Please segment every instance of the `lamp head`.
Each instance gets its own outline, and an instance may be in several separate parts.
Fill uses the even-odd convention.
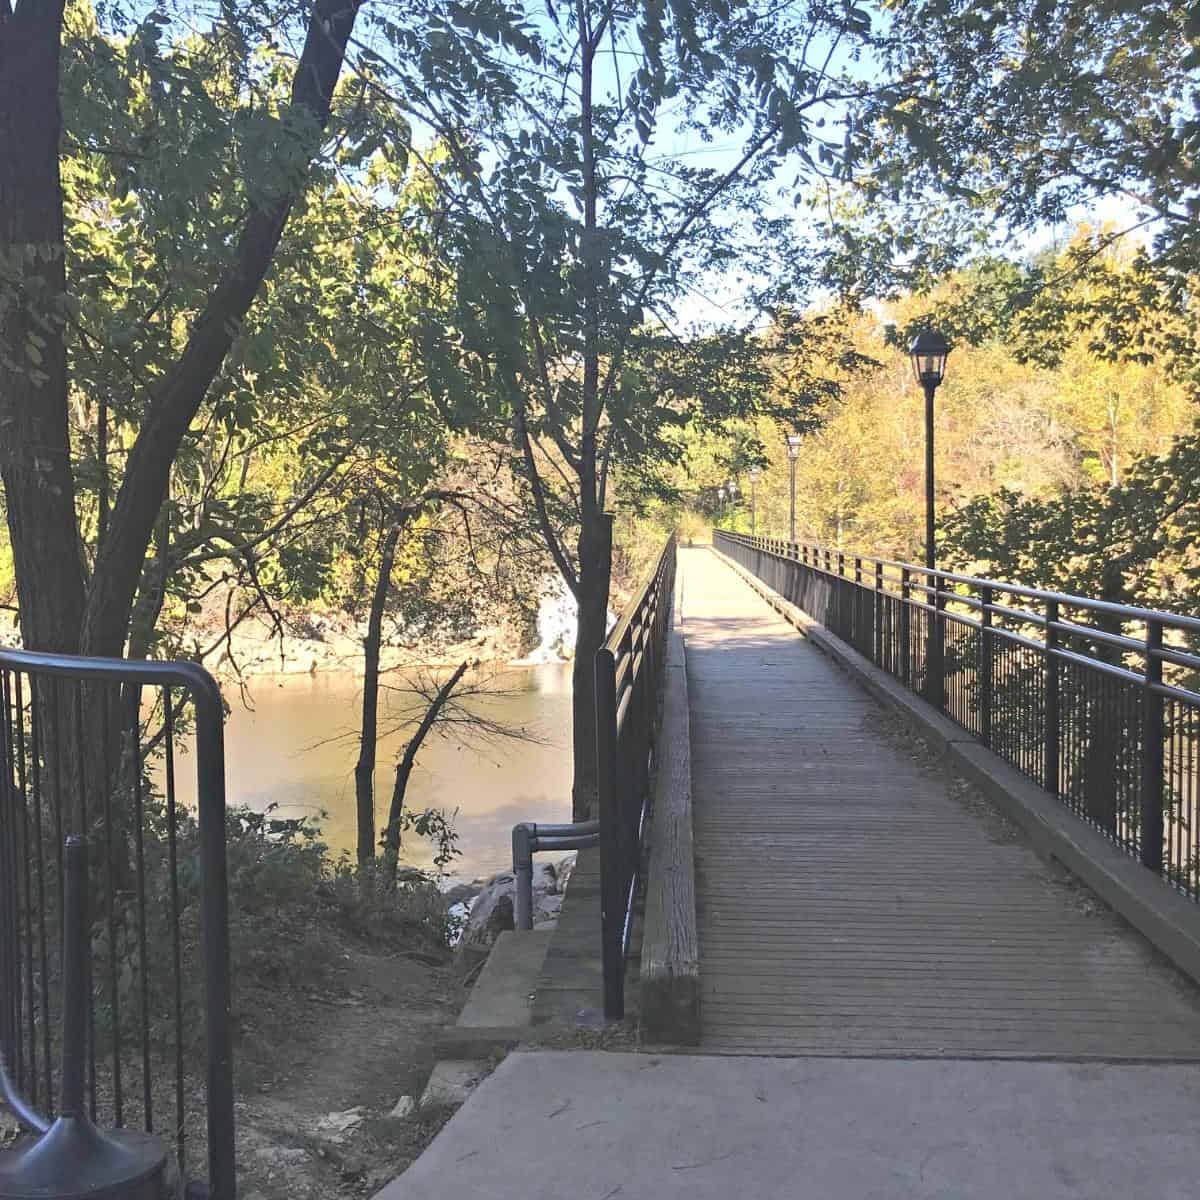
[[[923,386],[938,387],[945,377],[946,361],[951,348],[943,335],[936,330],[926,330],[919,333],[913,340],[910,347],[910,355],[917,382]]]

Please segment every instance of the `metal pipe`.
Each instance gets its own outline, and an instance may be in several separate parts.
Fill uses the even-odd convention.
[[[514,925],[517,930],[532,930],[532,829],[529,823],[520,823],[513,827],[512,838],[513,868],[515,880]]]
[[[514,826],[512,832],[513,869],[515,882],[514,925],[517,930],[532,930],[533,898],[532,872],[533,853],[596,847],[599,843],[599,820],[570,824],[541,824],[526,822]]]

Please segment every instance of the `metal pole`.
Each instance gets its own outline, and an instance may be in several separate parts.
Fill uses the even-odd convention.
[[[993,588],[986,586],[981,589],[981,623],[979,647],[980,658],[979,669],[979,697],[981,738],[985,746],[991,747],[992,739],[993,682],[993,637],[992,633],[993,615],[992,608],[994,600]]]
[[[790,542],[794,544],[796,540],[796,523],[795,502],[796,480],[796,457],[791,457],[790,462],[790,501],[789,520]]]
[[[751,537],[756,536],[756,482],[752,477],[751,484],[751,520],[752,524]]]
[[[212,1200],[234,1200],[236,1193],[235,1127],[232,1049],[232,1000],[231,996],[226,835],[225,821],[226,792],[222,703],[219,689],[210,675],[197,668],[190,685],[195,710],[199,833],[202,846],[202,938],[208,1058],[207,1078],[209,1187]]]
[[[621,860],[621,842],[619,798],[617,791],[617,742],[615,668],[614,656],[610,650],[602,649],[596,653],[595,672],[601,879],[602,963],[605,1018],[618,1021],[624,1017],[623,892],[624,869]]]
[[[924,384],[925,402],[925,481],[926,503],[925,566],[932,571],[935,566],[934,475],[934,397],[937,384],[928,382]]]
[[[1143,767],[1141,807],[1141,863],[1161,875],[1163,868],[1164,711],[1164,698],[1157,688],[1162,682],[1162,661],[1160,654],[1163,643],[1163,627],[1157,620],[1147,624],[1143,726]]]
[[[61,1118],[78,1119],[85,1117],[85,1079],[87,1008],[86,956],[90,951],[87,927],[87,848],[81,836],[71,836],[66,839],[64,850],[64,902],[62,958],[63,1005],[62,1075],[60,1113]]]
[[[882,667],[884,658],[883,603],[883,567],[882,562],[876,561],[874,572],[873,623],[873,632],[874,660],[877,665]]]
[[[512,850],[515,881],[515,916],[514,925],[517,930],[532,930],[532,830],[529,824],[519,823],[512,829]]]
[[[1058,659],[1055,652],[1059,643],[1058,631],[1053,626],[1060,620],[1057,601],[1048,601],[1046,607],[1045,655],[1045,743],[1043,787],[1057,798],[1059,791],[1060,761],[1060,697]]]

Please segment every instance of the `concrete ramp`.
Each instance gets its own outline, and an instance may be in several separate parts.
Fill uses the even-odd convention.
[[[514,1053],[490,1076],[413,1166],[378,1195],[377,1200],[840,1200],[1112,1200],[1192,1200],[1200,1170],[1200,1068],[1189,1065],[1114,1065],[1034,1062],[667,1056],[581,1052]]]

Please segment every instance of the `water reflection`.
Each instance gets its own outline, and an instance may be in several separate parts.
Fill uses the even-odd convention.
[[[431,733],[423,746],[408,787],[407,807],[456,809],[461,855],[452,870],[455,878],[468,879],[510,866],[511,826],[520,820],[561,821],[570,820],[570,665],[555,663],[508,671],[494,682],[508,694],[469,702],[493,719],[534,732],[545,744],[508,741],[464,748],[453,734]],[[228,802],[262,810],[274,802],[281,817],[328,813],[323,823],[325,840],[335,852],[352,851],[356,841],[353,778],[361,700],[360,678],[350,673],[327,673],[308,676],[260,676],[249,680],[250,710],[243,705],[235,688],[225,689],[233,709],[225,730]],[[384,822],[391,791],[394,761],[407,739],[402,731],[381,738],[376,776],[377,826]],[[411,700],[385,690],[381,697],[381,730],[411,710]],[[405,861],[428,866],[430,850],[414,840],[405,846]],[[194,799],[194,782],[186,759],[180,772],[181,796],[189,803]]]

